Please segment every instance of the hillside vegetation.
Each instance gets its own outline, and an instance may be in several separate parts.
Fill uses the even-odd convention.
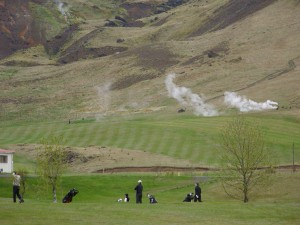
[[[182,106],[175,100],[169,97],[164,81],[170,72],[176,73],[175,84],[189,88],[192,92],[202,96],[219,110],[223,112],[226,107],[223,102],[224,91],[235,91],[240,95],[244,95],[257,102],[263,102],[269,99],[279,103],[278,114],[290,114],[298,116],[300,100],[299,85],[299,66],[300,8],[298,0],[266,1],[252,1],[245,7],[246,1],[202,0],[179,1],[183,4],[169,6],[170,1],[66,1],[62,4],[65,14],[58,16],[61,11],[55,10],[55,3],[42,4],[38,1],[29,2],[33,18],[42,26],[45,22],[50,27],[44,36],[48,41],[24,50],[20,50],[0,60],[1,102],[0,114],[1,120],[31,120],[75,119],[105,115],[157,111],[165,110],[172,113]],[[116,15],[127,22],[116,20]],[[193,111],[189,106],[186,111]],[[107,25],[108,21],[112,22],[111,26]]]

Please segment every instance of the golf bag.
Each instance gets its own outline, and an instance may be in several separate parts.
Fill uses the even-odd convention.
[[[158,203],[154,196],[149,194],[148,193],[148,197],[151,205],[152,204]]]
[[[68,203],[72,202],[73,197],[77,194],[78,194],[79,191],[74,188],[70,190],[63,199],[62,202],[64,203]]]
[[[185,202],[192,202],[192,201],[194,197],[193,193],[188,193],[184,200],[182,201]]]
[[[125,194],[124,202],[129,202],[130,199],[128,194]]]

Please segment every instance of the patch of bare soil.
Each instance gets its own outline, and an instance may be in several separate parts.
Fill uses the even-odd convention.
[[[144,46],[131,50],[129,50],[117,56],[118,57],[137,56],[137,65],[144,68],[153,68],[159,72],[155,73],[155,72],[141,74],[131,75],[126,76],[119,79],[112,84],[110,90],[118,90],[126,88],[131,86],[139,82],[146,80],[152,80],[162,75],[166,68],[167,68],[178,63],[174,54],[170,52],[167,48],[160,46]]]
[[[190,167],[170,166],[152,166],[148,167],[118,167],[103,169],[94,172],[101,173],[112,173],[133,172],[159,172],[157,173],[164,172],[196,172],[215,171],[219,171],[219,169],[217,168],[203,167],[197,167],[190,166]],[[295,172],[300,170],[300,165],[281,165],[283,166],[279,166],[272,168],[280,171],[285,172],[293,171]],[[269,169],[267,168],[260,168],[263,169]]]
[[[124,89],[142,81],[147,80],[149,80],[154,79],[160,75],[156,74],[150,73],[152,74],[141,74],[126,76],[121,78],[113,83],[112,84],[110,87],[110,90],[119,90]]]
[[[99,32],[102,32],[102,29],[96,29],[85,35],[76,41],[74,43],[61,53],[61,56],[58,61],[59,63],[64,64],[80,60],[80,59],[84,59],[102,57],[110,55],[121,52],[125,51],[129,48],[125,47],[107,46],[99,48],[89,48],[85,47],[85,45],[88,41],[89,40],[96,36]],[[76,31],[76,27],[72,29],[71,28],[59,36],[60,41],[58,42],[52,41],[47,44],[51,47],[49,48],[58,51],[61,46],[68,40],[70,34],[71,36],[74,31]],[[54,45],[52,46],[50,45],[51,43]]]
[[[80,60],[81,59],[87,59],[92,58],[103,57],[115,54],[121,52],[125,51],[129,48],[125,47],[123,47],[107,46],[99,48],[86,48],[82,46],[77,49],[78,50],[73,51],[67,50],[67,53],[58,60],[58,62],[64,64]]]
[[[32,67],[40,65],[39,63],[33,62],[24,61],[10,60],[11,61],[7,61],[2,64],[2,65],[9,66],[27,67]]]
[[[175,159],[164,155],[150,153],[142,151],[105,147],[103,146],[91,146],[86,148],[68,147],[66,148],[67,154],[66,162],[70,171],[79,173],[94,172],[127,172],[131,171],[136,172],[150,172],[153,170],[166,171],[168,167],[171,170],[177,168],[195,168],[192,163],[186,160]],[[21,144],[19,145],[11,146],[11,149],[15,150],[18,155],[28,158],[33,159],[36,157],[36,149],[39,145],[27,145]]]
[[[136,3],[124,3],[120,6],[127,10],[128,16],[132,20],[134,20],[149,16],[153,14],[154,11],[155,13],[156,8],[155,4],[151,3],[143,2],[140,2]]]
[[[213,18],[209,18],[207,22],[202,25],[198,30],[194,32],[191,36],[198,36],[204,34],[204,33],[218,30],[223,29],[228,26],[238,21],[243,19],[252,14],[268,6],[276,1],[277,0],[250,0],[252,1],[246,0],[231,0],[226,4],[222,7],[218,8],[214,13],[214,17]]]
[[[228,54],[230,49],[229,47],[229,43],[225,41],[220,43],[214,47],[210,49],[205,51],[200,55],[193,57],[182,63],[183,66],[193,64],[195,63],[200,64],[208,64],[210,65],[214,59],[215,58],[221,58]]]
[[[120,56],[120,57],[127,56],[131,56],[133,55],[138,57],[138,65],[147,68],[154,68],[163,71],[167,68],[178,63],[180,61],[176,60],[176,55],[169,51],[168,48],[161,46],[153,46],[147,45],[149,46],[145,46],[128,51]]]
[[[114,173],[133,172],[153,172],[157,173],[170,172],[195,172],[212,171],[216,171],[218,170],[214,168],[202,167],[190,167],[170,166],[151,166],[147,167],[142,166],[138,167],[123,167],[105,168],[95,171],[97,173]]]

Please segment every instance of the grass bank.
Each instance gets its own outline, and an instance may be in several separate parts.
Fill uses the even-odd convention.
[[[206,177],[201,183],[204,203],[182,203],[186,193],[193,191],[193,183],[197,176],[162,176],[139,174],[141,175],[108,175],[64,176],[60,187],[66,192],[68,188],[75,187],[79,190],[79,194],[74,198],[72,203],[66,204],[59,203],[55,204],[51,203],[51,196],[47,194],[38,195],[34,187],[37,182],[37,178],[30,178],[24,204],[12,204],[10,178],[0,177],[0,209],[1,223],[6,224],[119,224],[200,224],[218,224],[222,225],[237,224],[299,224],[300,218],[298,213],[300,204],[298,191],[300,186],[299,173],[276,173],[272,183],[252,196],[249,203],[245,204],[240,201],[229,199],[223,191],[217,178],[212,174],[199,174],[198,179]],[[138,178],[143,180],[144,189],[143,204],[135,205],[134,187]],[[145,196],[147,192],[155,195],[159,203],[151,206]],[[123,197],[123,193],[128,193],[132,200],[128,203],[118,203],[116,199]],[[59,198],[64,195],[60,192]]]

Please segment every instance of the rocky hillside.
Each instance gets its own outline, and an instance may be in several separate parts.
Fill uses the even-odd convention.
[[[33,46],[41,42],[40,38],[33,29],[33,18],[29,10],[28,1],[7,1],[1,0],[0,3],[0,59],[6,57],[14,52],[19,49],[28,48]]]
[[[103,1],[96,4],[91,4],[88,0],[85,4],[79,1],[63,1],[55,0],[51,1],[31,0],[16,0],[18,1],[0,0],[0,7],[1,12],[0,17],[1,26],[0,29],[1,34],[0,39],[0,59],[8,56],[18,50],[25,49],[42,44],[49,55],[56,55],[61,49],[70,39],[73,34],[79,31],[79,25],[85,23],[90,19],[101,18],[98,22],[103,23],[101,20],[107,16],[104,26],[109,27],[143,27],[145,24],[138,19],[165,12],[182,4],[186,1],[180,0],[174,0],[162,1],[129,3],[125,1]],[[98,54],[85,49],[86,48],[77,49],[77,54],[79,51],[79,56],[67,60],[61,59],[59,61],[65,63],[71,61],[77,60],[87,54],[98,56]],[[77,41],[74,45],[79,45],[91,39],[97,30]],[[109,54],[109,50],[107,54],[104,49],[104,55]],[[110,5],[106,6],[103,2]]]
[[[0,117],[7,120],[14,119],[48,119],[92,117],[110,114],[122,114],[142,112],[161,111],[176,112],[180,108],[200,116],[218,115],[227,111],[228,107],[246,111],[270,103],[278,103],[267,109],[279,109],[279,113],[298,114],[300,106],[299,75],[300,53],[300,2],[296,0],[157,0],[104,0],[100,1],[64,0],[43,1],[39,0],[0,0],[0,103]],[[250,105],[250,99],[256,102],[256,106]],[[240,106],[233,102],[240,98]],[[179,95],[173,91],[183,91]]]

